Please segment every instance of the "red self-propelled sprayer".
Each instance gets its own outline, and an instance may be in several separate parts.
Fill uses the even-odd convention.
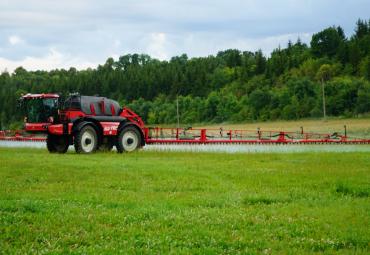
[[[148,144],[189,144],[193,145],[202,144],[370,144],[370,139],[348,137],[345,129],[344,134],[335,133],[331,134],[308,133],[303,131],[296,132],[250,130],[199,129],[189,128],[174,128],[146,127],[140,117],[130,109],[120,106],[116,101],[104,97],[92,96],[85,96],[78,94],[72,94],[64,100],[57,94],[27,94],[20,98],[21,107],[24,111],[25,132],[33,134],[42,133],[43,137],[34,135],[26,136],[19,133],[9,136],[4,131],[0,131],[0,140],[23,141],[46,141],[47,147],[50,152],[65,153],[72,144],[77,153],[92,153],[99,149],[110,150],[115,146],[118,152],[130,152],[138,149]]]
[[[62,101],[58,94],[27,94],[20,98],[21,106],[25,114],[25,131],[33,133],[38,133],[42,132],[47,134],[46,140],[47,148],[51,152],[65,153],[68,149],[69,145],[74,145],[76,152],[81,153],[91,153],[99,149],[111,149],[114,145],[119,152],[129,151],[133,151],[145,145],[144,128],[144,124],[141,118],[128,108],[121,108],[119,104],[115,101],[104,97],[90,96],[84,96],[77,94],[72,94]]]

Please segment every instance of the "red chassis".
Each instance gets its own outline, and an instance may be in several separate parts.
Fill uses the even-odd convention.
[[[48,132],[52,134],[59,135],[67,135],[65,134],[72,135],[74,123],[69,122],[67,125],[67,129],[65,130],[65,124],[50,124],[49,122],[48,128]],[[130,109],[125,107],[122,111],[119,116],[128,119],[131,123],[131,125],[135,125],[137,128],[144,129],[144,123],[140,117]],[[106,122],[103,121],[99,122],[101,126],[104,136],[116,136],[121,122]],[[97,115],[88,115],[81,111],[75,110],[69,110],[67,111],[60,111],[60,115],[67,119],[77,119],[83,118],[88,119],[93,118]],[[30,125],[32,124],[27,124]]]

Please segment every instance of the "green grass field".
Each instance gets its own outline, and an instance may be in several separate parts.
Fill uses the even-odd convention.
[[[0,254],[42,254],[46,253],[101,254],[274,254],[307,254],[312,253],[335,254],[370,254],[370,157],[368,153],[234,154],[141,152],[129,154],[103,153],[92,155],[78,155],[73,152],[62,155],[51,155],[46,150],[34,149],[10,149],[0,148]]]

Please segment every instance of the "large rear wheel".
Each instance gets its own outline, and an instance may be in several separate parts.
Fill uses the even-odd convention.
[[[142,146],[142,140],[141,135],[137,128],[136,128],[132,126],[128,126],[128,127],[123,128],[120,132],[118,136],[117,143],[117,150],[119,153],[126,152],[130,152],[134,151],[138,149]]]
[[[97,134],[94,128],[90,125],[85,125],[81,130],[76,133],[74,140],[74,146],[77,153],[91,153],[95,152],[98,146],[98,139]]]
[[[69,145],[68,136],[62,135],[58,135],[48,134],[46,142],[48,151],[51,153],[66,153],[68,149]]]

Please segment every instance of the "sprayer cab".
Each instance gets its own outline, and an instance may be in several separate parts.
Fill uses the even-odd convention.
[[[24,126],[26,131],[31,132],[45,132],[48,130],[48,126],[54,121],[58,114],[59,100],[59,94],[25,94],[19,99],[20,105],[24,115]]]

